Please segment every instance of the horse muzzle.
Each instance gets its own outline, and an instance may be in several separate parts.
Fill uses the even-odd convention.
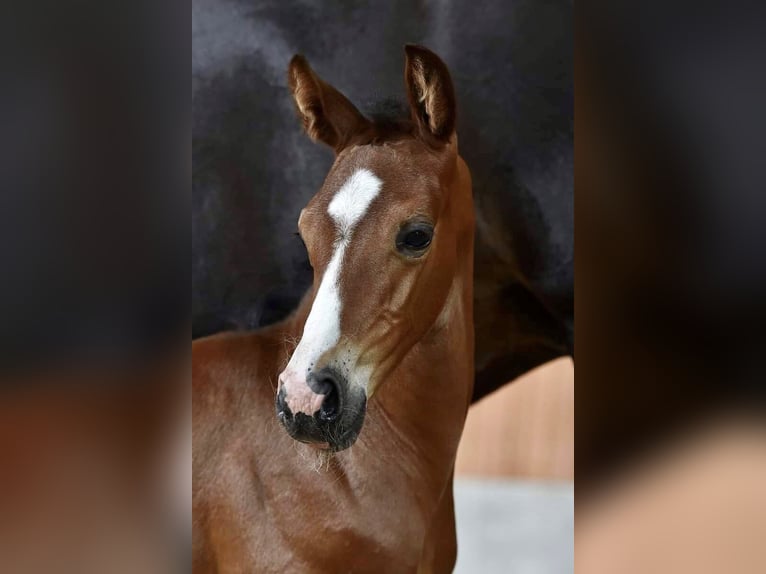
[[[346,379],[337,370],[327,367],[316,372],[309,373],[307,377],[302,377],[293,371],[287,370],[280,375],[278,392],[276,398],[276,408],[278,419],[292,438],[301,442],[312,444],[334,451],[341,451],[354,444],[362,428],[366,411],[366,396],[364,392],[352,392]]]

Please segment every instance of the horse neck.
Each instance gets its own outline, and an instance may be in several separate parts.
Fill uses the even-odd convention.
[[[365,426],[356,445],[351,450],[350,464],[371,465],[370,457],[384,463],[377,470],[382,473],[404,473],[409,481],[414,484],[431,495],[440,496],[452,473],[456,453],[473,389],[474,370],[473,355],[474,346],[472,277],[473,265],[471,245],[464,258],[464,263],[453,278],[450,293],[441,315],[429,332],[415,345],[369,401]]]

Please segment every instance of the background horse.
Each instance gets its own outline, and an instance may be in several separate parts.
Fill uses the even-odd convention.
[[[477,398],[546,361],[573,351],[573,107],[572,8],[570,2],[484,2],[479,10],[468,0],[428,3],[404,1],[364,3],[353,8],[327,4],[315,7],[295,2],[193,0],[192,7],[193,200],[192,253],[193,337],[233,328],[250,329],[275,322],[294,309],[312,282],[305,249],[294,233],[298,213],[314,193],[331,163],[330,155],[307,142],[290,117],[289,100],[282,78],[289,54],[302,51],[356,102],[374,102],[398,92],[401,79],[398,47],[413,40],[437,50],[457,73],[454,79],[459,101],[461,151],[473,171],[477,220],[475,295]]]
[[[446,67],[431,51],[408,45],[405,79],[412,118],[367,119],[340,93],[317,76],[301,56],[290,63],[289,84],[308,135],[334,149],[337,157],[321,189],[301,213],[299,225],[314,268],[314,287],[292,317],[265,330],[204,338],[193,344],[193,488],[195,572],[451,572],[456,554],[452,485],[454,461],[473,387],[473,215],[470,174],[456,147],[454,90]],[[328,462],[327,472],[316,473],[305,458],[315,449],[338,452]],[[285,366],[285,341],[301,339]],[[279,372],[275,408],[287,434],[275,424],[273,383]],[[297,445],[292,438],[313,446]]]

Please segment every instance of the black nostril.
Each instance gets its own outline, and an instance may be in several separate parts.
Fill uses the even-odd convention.
[[[319,411],[319,418],[326,422],[331,422],[338,416],[340,409],[340,404],[339,393],[336,386],[332,386],[326,394]]]
[[[310,377],[309,384],[316,393],[324,395],[324,399],[317,415],[318,419],[323,422],[331,422],[339,416],[341,408],[341,396],[342,388],[340,375],[330,369],[324,369]]]

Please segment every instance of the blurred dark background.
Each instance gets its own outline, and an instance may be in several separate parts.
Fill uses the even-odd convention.
[[[189,327],[188,272],[189,162],[188,157],[189,107],[182,70],[189,50],[188,10],[177,3],[105,3],[88,1],[65,5],[57,2],[6,3],[0,11],[0,84],[0,316],[0,369],[17,371],[78,360],[131,360],[160,348]]]
[[[0,405],[0,569],[6,573],[75,572],[80,574],[176,572],[188,562],[189,464],[183,461],[185,416],[190,400],[183,393],[188,376],[189,282],[190,111],[188,95],[189,5],[174,2],[4,2],[0,8]]]
[[[638,2],[581,2],[576,12],[576,171],[578,364],[575,379],[576,571],[589,573],[634,572],[672,573],[761,572],[766,570],[762,541],[757,534],[766,526],[763,486],[766,482],[766,449],[764,416],[766,377],[766,181],[762,167],[766,151],[766,67],[766,14],[763,3]]]
[[[652,2],[628,5],[598,2],[585,5],[577,14],[576,72],[578,85],[576,179],[578,336],[580,343],[576,400],[577,474],[578,494],[587,492],[592,480],[659,446],[673,434],[730,408],[759,407],[766,381],[766,330],[766,179],[762,168],[766,150],[766,77],[763,73],[766,50],[764,7]]]

